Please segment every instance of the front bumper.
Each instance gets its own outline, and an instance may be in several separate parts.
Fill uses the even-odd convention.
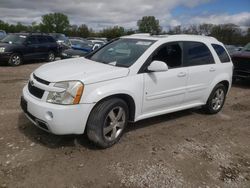
[[[48,103],[36,98],[29,93],[27,85],[23,89],[22,99],[23,98],[22,104],[22,108],[29,120],[33,123],[38,127],[48,132],[59,135],[72,134],[80,134],[84,133],[88,117],[94,105],[95,104],[89,104],[67,105],[60,105]],[[26,102],[28,104],[23,104]]]
[[[9,59],[11,55],[11,53],[7,52],[2,52],[4,53],[0,53],[0,64],[4,62],[7,62]]]

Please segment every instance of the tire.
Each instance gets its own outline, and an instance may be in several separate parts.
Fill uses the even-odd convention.
[[[90,141],[91,141],[97,146],[101,148],[106,148],[110,147],[119,141],[124,132],[126,125],[127,127],[128,117],[128,107],[126,103],[126,102],[121,99],[117,98],[110,98],[112,99],[105,100],[99,103],[92,111],[89,117],[87,125],[87,135]]]
[[[55,57],[56,59],[55,54],[53,51],[50,51],[48,54],[47,58],[47,62],[51,62],[55,61]]]
[[[225,102],[226,96],[227,91],[225,86],[222,84],[217,84],[211,93],[208,99],[206,105],[202,108],[209,114],[215,114],[219,112],[222,108]]]
[[[18,53],[13,53],[10,57],[8,61],[8,65],[13,66],[18,66],[22,64],[23,63],[22,56]]]

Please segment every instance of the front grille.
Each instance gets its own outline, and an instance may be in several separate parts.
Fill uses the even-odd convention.
[[[51,83],[38,77],[34,74],[33,75],[34,79],[39,82],[43,84],[48,85]]]
[[[235,69],[249,70],[248,71],[250,70],[250,60],[249,58],[239,57],[234,57],[233,60],[234,65]]]
[[[41,99],[44,93],[44,90],[41,89],[34,86],[32,86],[32,85],[29,81],[28,85],[28,89],[31,94],[40,99]]]

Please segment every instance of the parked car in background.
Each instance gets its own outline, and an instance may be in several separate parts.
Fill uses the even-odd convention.
[[[225,45],[225,46],[227,50],[231,57],[234,53],[235,53],[239,51],[239,48],[237,46],[233,45]]]
[[[154,36],[144,34],[127,36],[113,41],[83,58],[62,60],[57,63],[43,65],[31,74],[29,82],[23,89],[21,100],[21,106],[28,119],[38,127],[45,131],[60,135],[67,134],[81,134],[85,132],[89,139],[99,147],[107,148],[119,141],[129,121],[134,122],[151,117],[195,107],[202,106],[208,114],[216,114],[221,110],[231,86],[233,66],[230,58],[222,43],[212,37],[184,35]]]
[[[17,66],[23,63],[28,60],[40,59],[44,59],[49,62],[54,61],[56,56],[58,55],[58,45],[54,39],[50,36],[46,34],[34,33],[18,33],[16,34],[10,34],[5,37],[0,43],[0,62],[1,64],[6,62],[10,65],[13,66]]]
[[[100,40],[104,42],[105,43],[109,42],[108,41],[107,38],[103,37],[88,37],[87,40]]]
[[[50,35],[55,39],[59,46],[59,54],[63,53],[61,52],[63,51],[70,48],[70,42],[68,36],[67,38],[65,34],[57,33],[49,33],[49,35]]]
[[[0,40],[1,40],[6,36],[6,32],[4,30],[0,30]]]
[[[67,49],[63,51],[62,51],[61,55],[61,59],[74,58],[81,57],[85,57],[89,52],[84,51],[70,48],[68,49]]]
[[[94,40],[90,40],[88,41],[92,42],[93,46],[93,50],[95,50],[101,47],[107,43],[102,40],[98,40],[96,39]]]
[[[248,43],[244,48],[243,46],[242,50],[237,52],[232,55],[232,59],[234,66],[234,72],[233,76],[234,80],[241,79],[243,79],[250,78],[250,43]]]
[[[49,33],[49,35],[51,35],[56,41],[59,45],[66,46],[70,46],[70,42],[68,38],[68,37],[65,36],[65,34],[57,33]]]
[[[62,59],[78,57],[82,57],[89,53],[89,52],[93,51],[93,45],[90,41],[78,38],[70,38],[69,41],[70,39],[71,48],[67,49],[62,51],[61,56]]]
[[[80,50],[88,52],[91,52],[92,50],[93,45],[92,42],[88,41],[89,40],[79,39],[70,39],[70,47],[74,49]]]

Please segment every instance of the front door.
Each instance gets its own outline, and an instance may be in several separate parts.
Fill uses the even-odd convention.
[[[188,75],[187,68],[182,66],[182,55],[183,57],[182,43],[175,42],[173,43],[169,43],[157,49],[154,53],[150,61],[158,60],[165,62],[168,66],[169,70],[162,72],[158,72],[144,73],[144,87],[143,110],[142,114],[152,113],[156,111],[162,110],[166,110],[172,108],[181,106],[185,96],[187,80]]]

